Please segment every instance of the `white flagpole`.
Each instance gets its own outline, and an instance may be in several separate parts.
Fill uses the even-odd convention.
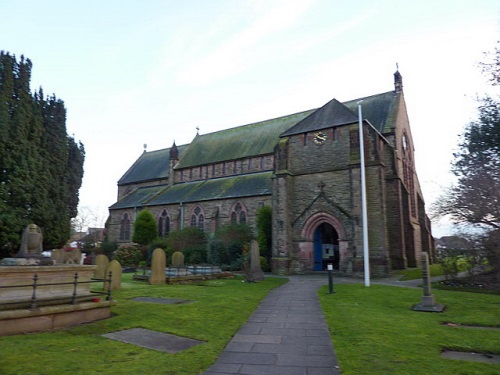
[[[363,241],[364,270],[365,287],[370,287],[370,277],[369,256],[368,233],[368,228],[366,196],[366,182],[365,169],[364,146],[362,111],[361,104],[362,100],[358,102],[359,128],[360,158],[361,182],[362,211],[362,219]]]

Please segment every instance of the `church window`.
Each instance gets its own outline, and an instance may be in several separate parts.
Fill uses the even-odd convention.
[[[164,209],[158,219],[158,233],[159,237],[164,237],[169,234],[170,230],[170,218],[166,209]]]
[[[202,210],[200,206],[196,206],[191,216],[191,227],[196,227],[203,231],[204,229],[204,215]]]
[[[122,217],[121,221],[120,222],[120,240],[130,240],[130,232],[131,222],[128,213],[125,213]]]
[[[231,223],[236,224],[245,224],[247,220],[247,214],[245,206],[240,202],[237,202],[232,208],[230,216],[231,220]]]

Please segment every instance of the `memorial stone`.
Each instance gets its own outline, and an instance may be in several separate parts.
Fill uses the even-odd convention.
[[[421,261],[422,270],[423,286],[423,295],[421,298],[421,302],[413,307],[413,310],[417,311],[432,312],[440,312],[444,311],[445,307],[444,305],[435,302],[435,298],[431,291],[431,284],[430,275],[428,254],[423,251]]]
[[[151,274],[149,278],[149,283],[154,285],[157,284],[164,284],[166,280],[165,270],[166,268],[166,255],[164,249],[158,248],[153,251],[152,257],[151,268]]]
[[[264,280],[264,274],[261,268],[260,261],[260,254],[259,245],[256,240],[252,240],[250,244],[250,268],[248,277],[250,281],[257,281]]]
[[[97,268],[94,274],[95,278],[102,279],[106,278],[109,276],[106,274],[106,270],[109,264],[109,260],[107,256],[103,254],[99,254],[96,258],[95,263],[97,267]]]
[[[122,270],[121,264],[116,260],[112,260],[107,267],[106,272],[106,277],[108,277],[110,272],[111,272],[111,285],[110,289],[113,290],[118,290],[121,288]],[[108,287],[108,286],[106,281],[104,288],[106,291]]]

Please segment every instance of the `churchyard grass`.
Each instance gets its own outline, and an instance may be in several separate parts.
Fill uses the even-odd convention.
[[[335,294],[328,294],[328,287],[320,288],[319,294],[321,302],[331,333],[336,352],[343,375],[369,374],[426,375],[430,374],[451,375],[463,374],[472,375],[500,374],[500,365],[450,360],[441,358],[440,354],[443,349],[449,349],[470,352],[500,353],[500,332],[496,330],[475,329],[442,324],[448,322],[465,325],[495,326],[500,327],[500,296],[462,292],[433,290],[437,301],[448,306],[444,313],[415,312],[410,308],[421,301],[422,289],[405,288],[377,285],[368,287],[358,284],[341,284],[335,286]]]
[[[123,274],[122,289],[113,293],[113,299],[118,303],[111,309],[114,316],[108,319],[60,331],[0,337],[0,375],[27,374],[35,375],[84,374],[157,374],[194,375],[207,368],[214,362],[225,346],[269,291],[285,282],[285,279],[269,278],[259,283],[244,283],[241,278],[206,281],[196,285],[149,285],[143,282],[132,281],[132,274]],[[104,338],[102,334],[125,330],[132,328],[144,328],[204,341],[205,343],[175,354],[156,351]],[[177,298],[192,301],[192,303],[165,305],[131,301],[135,297],[150,297]]]
[[[400,281],[404,281],[418,279],[422,279],[422,269],[420,268],[409,268],[404,270],[399,270],[394,274],[400,275],[401,275]],[[429,266],[431,277],[438,276],[444,275],[444,272],[440,264],[433,264]]]

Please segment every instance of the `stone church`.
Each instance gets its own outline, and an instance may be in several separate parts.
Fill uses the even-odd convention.
[[[334,99],[319,108],[207,134],[197,134],[190,144],[162,149],[143,153],[118,181],[118,200],[110,207],[107,228],[108,240],[122,243],[131,241],[134,220],[139,210],[148,209],[156,216],[159,236],[166,236],[170,231],[193,225],[207,232],[213,232],[220,226],[231,222],[255,224],[256,210],[265,205],[272,207],[272,267],[274,273],[287,274],[325,270],[327,263],[347,275],[363,271],[363,254],[358,101],[362,101],[368,231],[371,272],[375,275],[387,274],[390,270],[418,266],[422,251],[433,252],[433,241],[414,162],[414,147],[404,97],[401,73],[394,73],[394,90],[341,103]]]

